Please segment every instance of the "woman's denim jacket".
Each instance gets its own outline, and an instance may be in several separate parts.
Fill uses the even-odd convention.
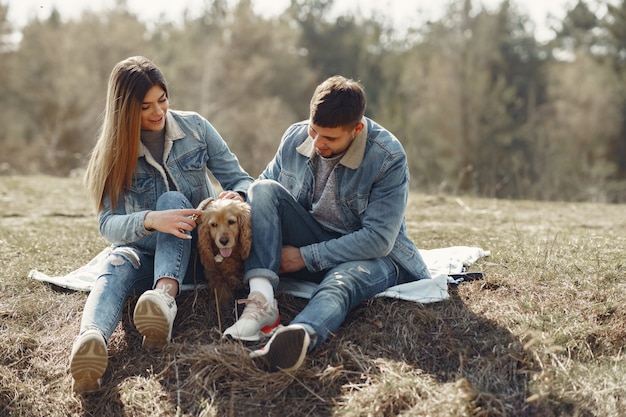
[[[299,248],[308,270],[319,271],[350,261],[388,256],[408,273],[413,280],[431,277],[414,243],[407,236],[404,215],[408,197],[409,174],[405,152],[400,142],[387,130],[370,119],[364,118],[365,127],[356,138],[340,161],[333,173],[336,177],[336,195],[345,229],[354,231],[339,238]],[[315,153],[312,139],[308,134],[308,120],[291,125],[283,135],[279,148],[274,158],[259,178],[276,180],[289,190],[296,200],[307,210],[311,210],[314,189],[315,165],[311,160]]]
[[[155,232],[144,229],[144,218],[148,211],[155,210],[158,197],[170,189],[165,171],[166,169],[177,191],[181,192],[196,208],[200,202],[210,196],[216,198],[217,194],[208,176],[209,171],[225,190],[231,190],[245,193],[253,180],[242,168],[237,159],[214,127],[204,118],[196,113],[169,110],[166,115],[164,157],[166,162],[163,166],[157,163],[141,142],[136,168],[131,184],[115,208],[111,209],[109,197],[104,197],[104,207],[99,213],[99,230],[106,240],[116,246],[131,244],[141,249],[143,239]]]

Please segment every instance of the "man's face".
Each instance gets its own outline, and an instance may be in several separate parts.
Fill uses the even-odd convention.
[[[325,158],[329,158],[341,154],[346,151],[356,136],[360,133],[364,126],[363,122],[359,122],[354,128],[339,127],[331,128],[326,128],[318,126],[312,123],[309,123],[308,133],[313,140],[313,145],[317,153]]]

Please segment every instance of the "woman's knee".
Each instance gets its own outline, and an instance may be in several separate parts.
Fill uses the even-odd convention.
[[[141,264],[141,260],[139,256],[136,251],[129,247],[117,247],[113,249],[109,255],[108,262],[113,268],[117,268],[123,266],[127,264],[131,266],[134,270],[139,269]]]
[[[99,277],[98,280],[102,278],[105,282],[102,285],[108,286],[112,285],[127,292],[132,287],[136,286],[139,281],[146,280],[152,281],[153,273],[153,266],[149,259],[141,254],[133,248],[129,247],[117,247],[108,254],[106,272]]]
[[[191,208],[191,204],[187,198],[181,193],[177,191],[169,191],[164,193],[158,198],[156,206],[156,210],[180,209],[187,208]]]

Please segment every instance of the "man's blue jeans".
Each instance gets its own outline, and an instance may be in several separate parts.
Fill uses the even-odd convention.
[[[250,255],[246,262],[245,282],[254,277],[266,277],[276,289],[279,282],[278,274],[282,246],[300,247],[334,239],[342,235],[326,230],[297,202],[287,189],[274,180],[262,180],[254,183],[248,190],[248,197],[252,210],[253,241]],[[395,284],[405,273],[388,256],[374,259],[356,260],[338,265],[331,269],[318,272],[303,270],[288,275],[292,278],[320,283],[305,308],[295,317],[291,324],[302,324],[308,332],[315,335],[312,341],[311,349],[335,333],[350,312],[360,304],[362,300],[369,298]]]
[[[173,235],[159,232],[152,234],[147,242],[148,249],[129,246],[115,247],[108,257],[106,267],[97,278],[86,301],[81,321],[81,332],[88,329],[98,329],[108,341],[120,320],[125,301],[132,293],[140,294],[154,287],[158,279],[168,277],[176,279],[179,283],[179,289],[183,280],[193,279],[194,268],[188,268],[192,247],[197,241],[197,236],[195,228],[190,239],[181,239]],[[161,195],[157,201],[156,210],[181,209],[191,208],[191,204],[184,195],[178,192],[168,192]]]

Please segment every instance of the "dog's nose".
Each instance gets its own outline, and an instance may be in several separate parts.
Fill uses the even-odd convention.
[[[227,245],[229,242],[229,238],[226,236],[222,237],[220,237],[219,242],[223,245]]]

